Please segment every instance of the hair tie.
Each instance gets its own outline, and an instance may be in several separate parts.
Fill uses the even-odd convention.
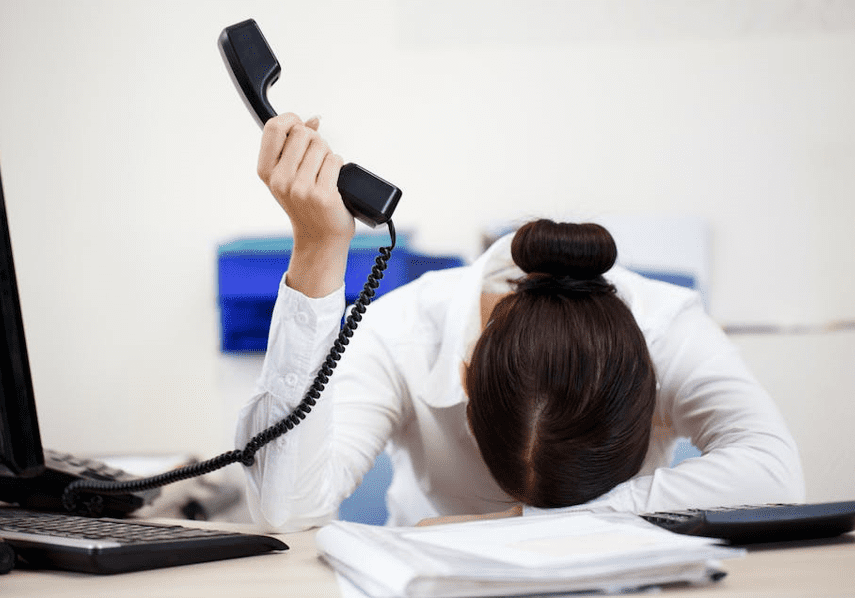
[[[556,293],[567,295],[586,294],[602,294],[615,292],[615,287],[600,276],[590,279],[578,279],[564,275],[556,275],[540,273],[532,273],[516,282],[517,290],[522,292],[543,293],[541,294]]]

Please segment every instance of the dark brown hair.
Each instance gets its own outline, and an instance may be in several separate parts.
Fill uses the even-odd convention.
[[[467,418],[484,460],[499,485],[512,497],[529,505],[546,508],[581,504],[602,494],[638,473],[647,451],[655,399],[655,374],[644,338],[630,310],[602,275],[613,266],[618,252],[609,231],[598,225],[561,223],[541,219],[524,225],[515,235],[511,249],[513,260],[528,275],[516,282],[517,290],[498,302],[466,368]]]

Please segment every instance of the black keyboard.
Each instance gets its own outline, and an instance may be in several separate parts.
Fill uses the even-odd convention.
[[[746,544],[834,537],[855,529],[855,500],[828,503],[753,505],[705,509],[690,509],[671,512],[662,512],[643,514],[643,518],[661,527],[677,533],[725,539],[732,544]]]
[[[276,538],[267,536],[202,529],[133,520],[85,517],[0,507],[0,537],[12,548],[27,567],[57,569],[100,574],[117,573],[181,565],[255,555],[271,551],[286,550],[288,546]]]

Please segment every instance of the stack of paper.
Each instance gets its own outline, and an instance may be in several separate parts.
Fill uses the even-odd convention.
[[[379,527],[347,522],[333,522],[319,531],[316,538],[320,553],[340,573],[367,594],[379,598],[406,597],[443,598],[479,596],[519,596],[560,592],[619,592],[676,583],[704,584],[724,576],[718,567],[717,560],[742,556],[745,551],[719,545],[716,540],[674,534],[657,527],[632,514],[577,512],[423,527]]]

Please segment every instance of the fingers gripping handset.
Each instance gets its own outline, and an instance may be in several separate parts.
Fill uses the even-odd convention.
[[[281,67],[258,26],[254,20],[250,19],[225,28],[219,38],[220,52],[237,90],[261,127],[270,119],[277,115],[269,102],[266,94],[270,86],[277,81],[281,73]],[[341,168],[337,182],[338,190],[348,210],[359,220],[372,227],[387,223],[390,219],[401,196],[401,190],[356,164],[348,163]]]

